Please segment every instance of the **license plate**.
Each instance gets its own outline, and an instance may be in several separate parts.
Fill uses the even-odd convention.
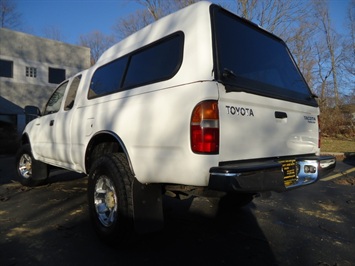
[[[282,165],[283,170],[284,174],[284,180],[295,179],[296,177],[296,160],[282,160],[284,161],[279,161]]]

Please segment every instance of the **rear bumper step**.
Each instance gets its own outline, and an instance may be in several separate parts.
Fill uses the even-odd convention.
[[[275,160],[268,160],[260,162],[242,163],[236,163],[210,168],[209,188],[215,190],[228,192],[232,191],[247,192],[255,192],[272,191],[281,192],[311,184],[315,182],[320,178],[328,174],[333,171],[336,165],[336,159],[332,156],[304,156],[281,161]]]

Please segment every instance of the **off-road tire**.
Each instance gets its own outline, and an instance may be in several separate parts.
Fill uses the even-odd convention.
[[[125,155],[120,153],[104,155],[96,160],[90,170],[88,184],[88,199],[89,211],[93,226],[99,237],[105,242],[110,245],[123,245],[131,240],[134,233],[133,210],[132,189],[132,185],[134,178]]]
[[[16,166],[17,178],[20,183],[25,186],[37,186],[42,185],[46,183],[49,175],[48,165],[44,163],[34,159],[31,148],[30,144],[23,144],[19,149],[16,155]]]

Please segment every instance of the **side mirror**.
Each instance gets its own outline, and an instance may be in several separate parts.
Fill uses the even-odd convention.
[[[38,117],[41,116],[41,112],[39,108],[35,106],[25,106],[24,110],[26,117],[26,123],[28,123]]]
[[[41,116],[41,112],[39,108],[35,106],[25,106],[25,114],[35,116]]]

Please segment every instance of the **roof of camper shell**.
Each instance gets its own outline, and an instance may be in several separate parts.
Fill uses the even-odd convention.
[[[97,64],[103,64],[115,58],[118,58],[135,50],[151,43],[177,31],[184,29],[184,31],[189,30],[195,31],[197,26],[201,31],[202,29],[199,25],[198,21],[202,21],[204,17],[209,16],[209,7],[213,4],[206,1],[201,1],[184,8],[174,13],[168,15],[134,33],[113,46],[103,53],[97,62]]]

